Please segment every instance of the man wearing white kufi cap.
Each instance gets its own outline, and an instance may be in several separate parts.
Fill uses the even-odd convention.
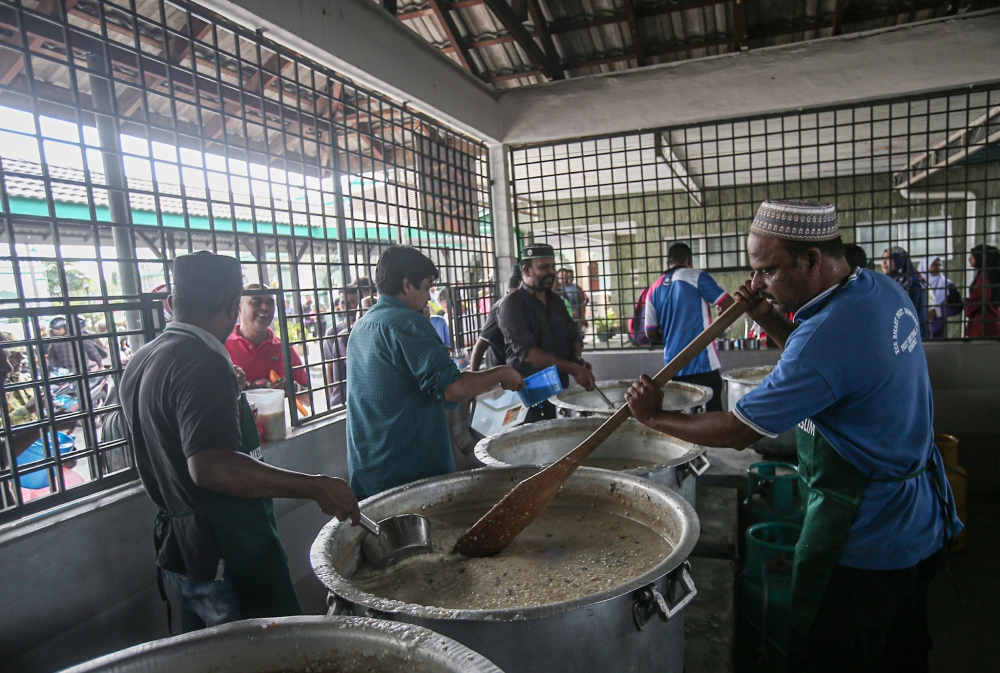
[[[662,396],[645,374],[626,394],[633,415],[647,426],[698,444],[742,449],[763,436],[773,437],[797,425],[800,476],[805,516],[793,563],[789,643],[790,671],[927,671],[930,642],[927,630],[926,589],[948,540],[961,530],[934,438],[931,389],[915,309],[905,292],[887,276],[850,267],[845,260],[834,205],[809,201],[764,201],[750,227],[747,249],[753,273],[735,297],[784,351],[773,373],[729,412],[687,416],[659,410]],[[784,312],[794,312],[794,322],[784,317]]]

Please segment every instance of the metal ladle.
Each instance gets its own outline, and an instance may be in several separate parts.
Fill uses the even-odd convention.
[[[601,390],[595,384],[594,389],[608,406],[610,410],[611,409],[618,409]]]
[[[368,533],[362,540],[362,550],[368,562],[377,569],[381,570],[409,557],[433,551],[431,533],[431,524],[427,518],[416,514],[404,514],[387,518],[377,523],[362,513],[360,517],[360,524]]]

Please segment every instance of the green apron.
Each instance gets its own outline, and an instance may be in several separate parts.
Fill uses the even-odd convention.
[[[225,572],[232,582],[243,619],[262,618],[301,615],[302,610],[293,586],[286,554],[278,536],[272,500],[268,498],[244,498],[206,491],[204,507],[225,561]],[[241,452],[250,455],[260,451],[260,441],[251,409],[245,395],[240,396],[242,444]]]
[[[915,478],[930,470],[945,522],[945,548],[951,542],[954,505],[935,462],[933,453],[925,466],[912,473],[896,478],[870,479],[840,455],[815,427],[811,420],[806,420],[796,429],[801,493],[805,509],[805,516],[793,563],[790,615],[790,626],[804,636],[808,634],[837,562],[867,485],[871,482],[898,482]]]
[[[790,626],[804,636],[808,633],[842,549],[868,481],[864,474],[840,455],[814,427],[811,421],[805,421],[796,429],[799,465],[800,493],[805,511],[801,534],[796,546],[793,565],[790,616]],[[804,431],[802,425],[809,427],[814,433]]]

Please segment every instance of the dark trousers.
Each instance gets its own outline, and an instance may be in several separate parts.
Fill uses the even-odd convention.
[[[673,380],[705,386],[711,388],[713,392],[713,397],[706,406],[706,411],[722,411],[722,397],[723,391],[721,374],[717,369],[711,372],[682,376],[675,376]]]
[[[865,570],[836,565],[809,635],[803,636],[791,631],[789,670],[796,673],[869,673],[927,673],[928,657],[932,644],[928,628],[926,591],[940,564],[940,551],[912,567],[900,570]]]

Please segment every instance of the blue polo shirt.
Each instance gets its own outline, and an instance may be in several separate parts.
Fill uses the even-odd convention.
[[[712,323],[712,306],[718,306],[728,295],[709,274],[699,270],[678,266],[657,279],[647,294],[645,314],[645,328],[650,329],[660,329],[664,344],[664,364],[668,363]],[[679,372],[679,376],[707,373],[721,368],[714,342]]]
[[[812,300],[794,316],[800,326],[792,332],[774,372],[735,405],[734,414],[762,435],[773,437],[803,422],[803,429],[819,431],[840,455],[871,479],[897,478],[918,471],[932,458],[943,478],[944,466],[934,444],[932,392],[915,309],[905,292],[887,276],[860,269],[838,292],[834,287]],[[864,569],[899,569],[911,567],[941,548],[945,535],[945,514],[936,494],[931,471],[902,482],[868,482],[839,560],[841,565]],[[954,534],[962,528],[956,517]],[[945,480],[946,497],[953,498]]]
[[[460,373],[431,324],[421,312],[413,311],[395,297],[381,295],[377,303],[355,323],[350,333],[347,352],[347,422],[348,464],[351,487],[359,498],[375,495],[388,489],[420,479],[455,472],[455,467],[445,410],[444,393],[446,388],[460,377]]]

